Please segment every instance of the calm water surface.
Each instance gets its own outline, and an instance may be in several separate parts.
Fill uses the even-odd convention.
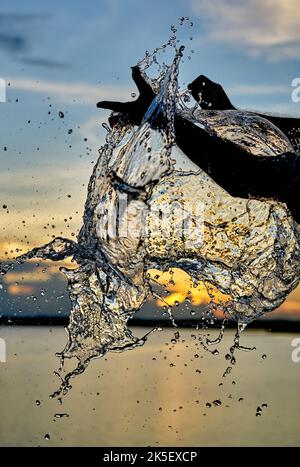
[[[195,345],[197,341],[190,336],[198,333],[191,329],[179,330],[180,336],[176,344],[170,343],[175,333],[171,328],[152,334],[144,347],[119,354],[110,354],[104,359],[93,361],[85,373],[73,380],[73,388],[60,405],[58,401],[49,399],[49,394],[58,387],[58,382],[53,373],[58,363],[54,354],[63,348],[66,338],[64,329],[59,327],[0,327],[0,337],[6,339],[7,351],[7,363],[0,363],[0,446],[35,446],[39,445],[60,446],[181,446],[246,446],[251,445],[300,446],[300,401],[299,397],[300,381],[300,363],[293,363],[291,356],[291,342],[297,335],[252,330],[246,331],[242,344],[258,347],[255,352],[237,352],[237,364],[226,378],[221,377],[229,363],[224,359],[233,339],[233,331],[228,329],[222,343],[218,345],[219,355],[211,355]],[[149,330],[145,328],[136,328],[135,332],[142,335]],[[55,418],[55,414],[64,414],[70,417]],[[262,409],[261,416],[256,416],[258,406]]]

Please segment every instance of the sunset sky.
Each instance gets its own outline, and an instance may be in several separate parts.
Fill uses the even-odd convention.
[[[80,227],[88,180],[97,156],[97,150],[104,141],[105,131],[101,125],[109,114],[96,108],[96,101],[106,99],[129,100],[132,92],[136,92],[131,80],[130,67],[143,57],[145,50],[151,50],[167,41],[172,24],[179,26],[179,17],[188,16],[191,20],[178,30],[178,38],[186,44],[186,54],[180,70],[180,83],[183,87],[201,73],[223,84],[235,106],[291,114],[300,117],[300,105],[291,100],[292,80],[300,75],[300,6],[298,0],[250,0],[246,2],[237,0],[154,0],[147,2],[135,0],[69,0],[45,2],[34,0],[2,0],[0,7],[0,77],[6,81],[7,103],[0,102],[1,161],[0,184],[1,197],[0,212],[0,258],[10,258],[20,251],[47,242],[54,236],[60,235],[75,238]],[[20,302],[40,290],[41,277],[27,271],[4,279],[8,295],[20,297]],[[288,314],[300,313],[300,289],[282,306]],[[57,280],[57,269],[52,269],[47,275],[48,281]]]

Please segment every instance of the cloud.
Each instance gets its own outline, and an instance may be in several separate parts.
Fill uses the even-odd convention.
[[[130,93],[130,88],[125,86],[109,85],[94,85],[83,82],[67,82],[61,81],[39,80],[32,78],[26,78],[13,77],[7,78],[7,82],[10,82],[12,88],[37,94],[40,94],[53,97],[58,101],[69,104],[90,105],[95,106],[99,100],[128,100]]]
[[[26,270],[9,272],[3,277],[4,282],[9,285],[15,284],[20,285],[24,282],[28,285],[29,284],[37,284],[51,280],[52,276],[56,276],[58,273],[60,278],[59,267],[65,267],[71,269],[77,268],[77,264],[71,261],[70,257],[65,260],[54,263],[47,263],[47,267],[44,268],[42,275],[39,268],[36,268],[36,264],[42,261],[36,259],[26,263],[30,266],[25,269]]]
[[[206,0],[193,0],[192,5],[193,11],[200,16],[207,30],[209,40],[230,44],[238,48],[243,48],[247,54],[252,56],[265,55],[272,61],[279,61],[285,59],[297,58],[300,56],[299,31],[300,9],[298,0],[249,0],[246,2],[242,0],[215,0],[213,3]]]
[[[270,95],[287,94],[291,94],[291,87],[286,85],[278,85],[260,84],[255,85],[234,85],[228,88],[228,93],[233,96],[251,96]]]
[[[9,285],[7,290],[10,295],[17,296],[23,295],[27,296],[36,292],[36,291],[35,287],[29,285],[21,284],[22,285],[16,284],[13,284]]]
[[[66,63],[59,61],[52,60],[41,58],[35,58],[23,57],[22,62],[27,64],[29,65],[38,66],[51,69],[54,68],[66,68],[70,66]]]
[[[23,51],[26,47],[26,41],[24,37],[17,35],[12,35],[0,34],[0,47],[5,50],[13,53]]]
[[[42,66],[49,66],[49,62],[27,56],[32,54],[36,48],[40,43],[44,33],[45,27],[48,23],[49,15],[31,14],[6,14],[0,13],[0,49],[9,54],[16,59],[29,62],[32,60],[31,64],[38,64]],[[55,67],[55,61],[48,60]],[[62,66],[61,62],[58,66]]]
[[[15,54],[26,53],[32,44],[31,38],[33,30],[35,30],[40,21],[46,19],[45,16],[29,14],[6,14],[0,13],[0,28],[1,32],[0,37],[0,48],[7,52]]]
[[[244,85],[233,85],[226,88],[229,97],[235,104],[235,98],[245,98],[242,100],[247,101],[247,106],[242,105],[243,108],[254,111],[277,113],[282,115],[293,116],[299,118],[299,106],[292,102],[291,97],[292,87],[288,85],[272,84],[246,84]],[[266,99],[266,95],[270,98],[269,103]],[[261,97],[263,97],[263,102],[261,101]],[[250,105],[250,99],[252,103]]]

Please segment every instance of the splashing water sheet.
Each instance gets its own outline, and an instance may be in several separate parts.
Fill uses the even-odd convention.
[[[250,142],[265,156],[280,144],[289,144],[276,139],[276,134],[261,144],[262,135],[249,116],[247,122],[241,112],[234,115],[240,119],[240,124],[232,125],[232,114],[224,112],[203,112],[197,108],[190,109],[186,104],[185,93],[178,88],[179,63],[185,50],[181,47],[176,51],[172,65],[160,67],[158,79],[151,78],[145,73],[156,60],[156,53],[147,55],[138,65],[144,77],[157,93],[139,126],[133,125],[123,118],[107,132],[106,142],[100,150],[89,184],[82,225],[77,242],[63,238],[58,238],[17,258],[18,264],[33,258],[49,259],[57,262],[71,256],[78,266],[74,269],[60,268],[67,278],[72,307],[69,324],[67,328],[68,340],[66,347],[60,354],[61,366],[57,374],[62,383],[53,396],[65,395],[71,387],[70,380],[85,370],[91,359],[102,357],[109,351],[118,352],[133,349],[144,344],[149,334],[141,338],[134,336],[127,323],[150,296],[158,296],[153,290],[155,278],[151,271],[158,271],[162,274],[177,267],[189,274],[194,287],[201,283],[206,287],[212,318],[216,309],[221,310],[225,317],[236,321],[238,330],[227,360],[235,364],[234,350],[242,347],[239,343],[239,334],[252,320],[277,308],[299,283],[300,271],[299,228],[285,204],[271,199],[249,199],[232,196],[212,179],[206,172],[188,160],[177,144],[174,126],[175,116],[180,116],[200,127],[207,126],[225,138],[237,138],[249,146]],[[224,320],[218,339],[211,341],[199,332],[197,338],[206,350],[220,342],[226,325]],[[75,359],[78,365],[71,372],[64,372],[64,359]],[[14,263],[0,266],[3,275],[14,267]],[[166,302],[165,307],[174,326],[172,307]],[[231,372],[231,366],[226,369],[224,376]],[[168,45],[174,47],[174,38]],[[201,156],[201,143],[197,149]],[[219,293],[224,299],[218,300]]]

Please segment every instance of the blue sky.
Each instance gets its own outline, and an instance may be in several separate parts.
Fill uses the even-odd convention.
[[[0,77],[7,81],[7,103],[0,103],[1,164],[0,181],[1,205],[8,205],[8,210],[1,211],[0,234],[0,255],[23,245],[28,247],[47,241],[54,235],[75,236],[80,226],[87,185],[98,150],[104,139],[105,132],[101,125],[109,114],[96,108],[96,101],[104,99],[128,99],[135,89],[131,80],[130,66],[135,65],[145,52],[165,43],[170,35],[170,25],[179,25],[179,17],[188,16],[192,22],[178,28],[178,37],[186,46],[185,57],[180,69],[180,80],[182,87],[202,73],[222,84],[235,104],[240,107],[293,114],[300,117],[300,103],[296,104],[291,101],[291,81],[300,75],[300,0],[171,0],[142,1],[138,0],[55,0],[49,1],[25,0],[2,0],[0,6]],[[59,111],[64,113],[64,119],[59,118]]]
[[[292,106],[287,94],[292,79],[300,74],[299,63],[300,51],[298,27],[300,16],[297,0],[238,1],[234,0],[216,0],[212,2],[205,0],[154,0],[149,2],[134,0],[90,0],[86,3],[81,0],[41,2],[35,0],[19,1],[2,0],[0,8],[0,52],[2,75],[70,83],[83,82],[93,85],[104,84],[130,86],[130,67],[147,51],[165,42],[170,33],[170,24],[178,24],[179,16],[188,15],[194,23],[194,28],[181,28],[179,35],[188,45],[187,50],[194,48],[193,59],[182,66],[182,81],[191,81],[197,74],[204,73],[232,88],[234,99],[237,103],[248,106],[257,105],[261,107],[279,106],[299,114],[299,109]],[[269,87],[265,95],[261,92],[248,94],[246,86],[259,86]],[[276,92],[276,87],[287,87],[287,93]],[[194,41],[188,40],[191,35]]]

